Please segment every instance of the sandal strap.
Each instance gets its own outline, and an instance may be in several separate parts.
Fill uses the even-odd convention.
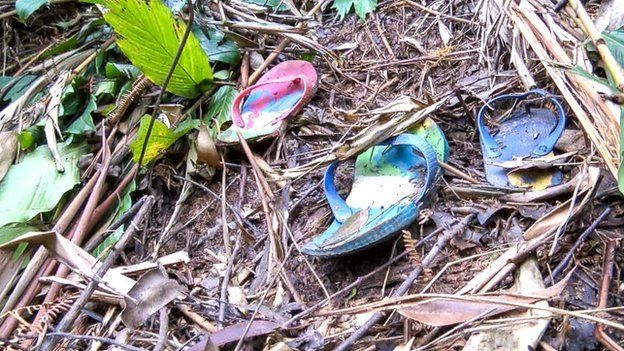
[[[565,114],[562,106],[558,100],[554,98],[552,94],[542,89],[534,89],[524,93],[518,93],[501,95],[486,102],[479,111],[477,118],[477,126],[481,141],[484,146],[486,157],[493,158],[500,156],[500,147],[483,122],[486,109],[493,110],[492,103],[505,100],[517,100],[519,101],[527,99],[530,95],[538,95],[550,100],[557,110],[558,118],[557,124],[550,134],[537,145],[532,152],[536,156],[544,156],[551,152],[557,141],[561,136],[565,127]]]
[[[416,203],[420,201],[433,184],[439,172],[439,167],[435,150],[426,140],[421,137],[411,134],[402,134],[388,139],[374,146],[382,146],[386,145],[390,146],[407,145],[412,147],[417,151],[422,154],[425,161],[425,181],[413,201]],[[324,187],[325,195],[336,220],[342,223],[359,210],[351,208],[341,196],[337,192],[334,181],[336,169],[340,162],[335,162],[330,164],[325,173],[324,180]]]
[[[244,99],[248,97],[251,92],[256,89],[264,86],[279,83],[294,83],[303,82],[303,93],[299,101],[290,108],[284,113],[276,119],[273,123],[277,123],[279,122],[288,116],[295,110],[299,108],[305,102],[305,98],[312,88],[308,83],[305,76],[294,76],[296,77],[285,79],[279,79],[258,83],[255,84],[244,89],[238,93],[233,101],[231,109],[231,117],[234,124],[241,128],[245,128],[245,122],[241,116],[241,111]]]

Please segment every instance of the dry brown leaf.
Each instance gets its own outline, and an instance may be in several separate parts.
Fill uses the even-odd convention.
[[[122,313],[121,318],[124,324],[130,328],[135,328],[139,326],[143,323],[156,312],[173,300],[178,297],[183,298],[183,293],[187,290],[175,280],[169,278],[158,269],[153,269],[142,276],[128,294],[132,298],[126,298],[126,307]]]
[[[86,277],[93,277],[101,263],[87,252],[64,237],[53,231],[47,232],[30,232],[23,235],[0,246],[0,250],[6,250],[11,251],[21,243],[37,244],[42,245],[50,252],[51,256],[68,266],[72,270],[77,272]],[[121,295],[126,295],[132,288],[135,284],[134,280],[113,271],[108,271],[101,279],[102,283],[99,288]]]
[[[439,298],[426,300],[416,305],[399,309],[398,312],[404,316],[422,323],[434,326],[444,326],[462,323],[476,318],[480,318],[499,314],[517,309],[518,307],[511,305],[515,303],[524,304],[530,304],[539,301],[559,296],[565,287],[571,274],[567,276],[558,283],[548,288],[531,293],[530,297],[503,295],[469,295],[463,296],[461,300],[457,300],[449,298]],[[486,298],[492,302],[472,301],[468,300],[471,296],[478,298]]]
[[[472,335],[464,346],[463,351],[492,351],[504,349],[507,350],[526,350],[535,349],[542,337],[550,321],[551,312],[540,310],[528,310],[526,311],[515,311],[506,316],[509,318],[523,318],[528,319],[523,323],[508,325],[502,325],[498,327],[484,330]],[[529,295],[536,291],[543,290],[544,286],[543,279],[537,261],[536,257],[530,257],[517,270],[514,284],[510,290],[519,294]],[[535,303],[536,306],[545,307],[549,307],[547,300]]]
[[[199,128],[199,132],[197,138],[196,151],[197,149],[197,160],[206,164],[210,166],[216,167],[220,167],[220,157],[213,139],[210,135],[210,132],[206,126],[203,123]]]
[[[582,181],[578,193],[578,199],[573,203],[571,199],[557,206],[543,217],[538,220],[525,232],[523,236],[525,240],[530,240],[541,236],[547,233],[553,233],[569,216],[572,217],[579,213],[591,199],[592,190],[597,184],[600,174],[600,169],[596,167],[589,167],[585,177]],[[572,204],[575,207],[570,211]]]
[[[1,182],[10,166],[12,165],[17,153],[19,143],[15,132],[0,132],[0,180]]]
[[[248,322],[244,321],[224,328],[214,333],[204,335],[200,341],[189,349],[191,351],[201,351],[206,350],[206,345],[211,342],[215,346],[221,346],[239,340],[243,335],[243,334],[246,329]],[[245,336],[247,338],[268,334],[275,330],[279,326],[276,322],[257,320],[252,322]]]

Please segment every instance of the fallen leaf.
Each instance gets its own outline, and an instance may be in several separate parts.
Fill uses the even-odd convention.
[[[531,304],[543,300],[559,296],[565,287],[571,274],[570,274],[556,284],[548,288],[531,293],[531,297],[526,297],[506,295],[463,295],[462,299],[442,298],[429,299],[412,306],[406,307],[398,310],[399,313],[406,317],[428,325],[437,326],[444,326],[462,323],[480,317],[485,317],[499,314],[517,309],[519,308],[510,304],[514,303]],[[473,301],[466,300],[472,297],[477,298],[487,298],[489,302]]]
[[[80,156],[87,153],[88,147],[79,145],[69,145],[62,143],[58,145],[65,172],[61,173],[57,172],[56,165],[48,146],[41,146],[32,152],[27,154],[21,162],[11,167],[0,184],[0,227],[10,223],[24,223],[40,213],[49,211],[55,208],[61,197],[79,183],[80,177],[77,162]]]
[[[10,166],[12,165],[17,153],[18,146],[19,144],[17,136],[14,132],[2,132],[0,135],[0,182],[3,179]]]
[[[592,190],[596,186],[600,176],[600,169],[596,167],[589,167],[586,175],[584,179],[578,179],[582,182],[579,189],[577,201],[573,203],[571,199],[557,206],[543,217],[535,222],[525,233],[523,236],[525,240],[530,240],[542,236],[547,233],[552,233],[564,223],[568,217],[573,217],[579,213],[591,199]],[[571,205],[575,206],[570,210]]]
[[[438,27],[440,36],[444,44],[447,45],[449,44],[451,39],[452,39],[452,34],[448,27],[441,22],[443,21],[438,20]]]
[[[142,324],[156,312],[173,300],[178,297],[182,297],[186,289],[176,281],[167,277],[158,269],[154,269],[141,276],[129,293],[130,298],[126,298],[126,307],[121,314],[121,318],[124,324],[130,328],[136,328]]]
[[[199,128],[199,132],[198,132],[196,149],[197,151],[197,160],[206,164],[210,166],[216,167],[220,167],[220,158],[215,144],[206,125],[202,124]]]
[[[248,322],[241,322],[236,324],[226,327],[214,333],[204,335],[198,343],[191,347],[189,351],[201,351],[206,350],[206,344],[210,341],[215,346],[221,346],[239,340],[242,336],[247,327]],[[278,324],[273,322],[257,320],[252,322],[245,336],[247,338],[268,334],[274,331],[278,326]]]
[[[159,120],[155,120],[147,145],[142,165],[146,165],[163,152],[176,141],[191,130],[199,125],[199,120],[188,120],[181,122],[179,126],[174,130],[170,130],[164,123]],[[144,115],[141,119],[139,128],[136,139],[131,143],[130,148],[133,154],[133,160],[138,163],[145,141],[150,121],[152,117],[148,115]]]
[[[88,277],[93,277],[95,273],[101,264],[92,256],[87,252],[61,235],[55,232],[50,231],[48,232],[29,232],[0,246],[0,250],[12,250],[20,244],[25,243],[42,245],[50,252],[51,256],[64,264],[74,271],[78,272],[82,275]],[[126,295],[132,288],[135,284],[135,281],[118,273],[109,270],[101,279],[103,283],[100,288],[119,295]]]

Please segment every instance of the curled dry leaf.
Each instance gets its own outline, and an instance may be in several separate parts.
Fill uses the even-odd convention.
[[[121,318],[125,325],[131,328],[135,328],[141,325],[156,312],[178,297],[182,297],[186,290],[184,287],[174,280],[169,278],[158,269],[153,269],[142,276],[128,294],[131,298],[125,297],[126,307],[122,313]]]
[[[0,135],[0,180],[1,182],[6,173],[13,162],[17,153],[18,145],[19,143],[16,134],[13,132],[2,132]]]
[[[213,139],[210,134],[210,132],[206,126],[202,124],[199,128],[199,132],[197,138],[197,161],[205,163],[210,166],[216,167],[220,166],[220,157]]]
[[[565,287],[573,271],[571,271],[567,276],[558,283],[548,288],[531,293],[530,297],[515,296],[507,295],[472,295],[475,299],[470,301],[470,295],[461,296],[461,299],[445,298],[438,298],[425,300],[415,305],[399,309],[398,312],[404,316],[422,323],[434,326],[446,326],[465,322],[476,318],[480,318],[499,314],[517,309],[513,304],[532,304],[541,300],[553,298],[559,296]],[[482,300],[487,298],[487,302]]]
[[[245,321],[229,326],[210,334],[205,334],[199,342],[190,348],[191,351],[201,351],[206,350],[206,345],[211,343],[215,346],[220,346],[237,341],[242,337],[247,327],[248,322]],[[251,338],[256,336],[265,335],[271,333],[280,326],[275,322],[259,320],[254,320],[251,324],[249,328],[245,334],[245,338]]]

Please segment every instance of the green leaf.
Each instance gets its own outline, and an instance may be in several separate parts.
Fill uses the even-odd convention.
[[[340,20],[344,19],[346,15],[350,10],[353,4],[353,0],[334,0],[332,6],[332,8],[336,10]]]
[[[0,89],[2,89],[15,79],[14,77],[8,76],[0,76]]]
[[[225,38],[222,32],[215,30],[206,35],[199,26],[193,24],[192,29],[193,33],[197,38],[203,50],[210,60],[223,62],[235,66],[239,65],[241,58],[237,45],[232,40]]]
[[[12,166],[0,183],[0,227],[10,223],[23,223],[31,219],[38,214],[54,209],[62,196],[80,182],[80,174],[77,164],[79,157],[88,151],[88,147],[84,146],[68,145],[64,143],[58,144],[65,172],[61,173],[57,172],[53,157],[47,146],[41,146],[25,156],[21,163]]]
[[[151,0],[147,2],[143,0],[86,0],[106,6],[108,11],[104,13],[104,18],[114,29],[118,35],[117,44],[134,66],[138,67],[151,81],[158,85],[163,84],[177,51],[182,37],[186,29],[185,23],[180,20],[175,20],[170,10],[158,0]],[[195,97],[209,87],[212,80],[212,72],[208,58],[204,53],[196,37],[191,34],[187,41],[166,90],[177,95],[189,98]]]
[[[17,79],[3,97],[3,101],[8,101],[13,102],[22,96],[25,91],[34,80],[39,77],[35,75],[25,75],[15,79]],[[11,84],[10,82],[6,84]]]
[[[47,2],[46,0],[17,0],[15,4],[15,8],[18,15],[20,19],[25,20],[33,13],[37,10]]]
[[[35,227],[27,224],[12,224],[0,228],[0,244],[3,244],[29,232],[33,232],[40,231],[40,228]],[[28,246],[26,243],[22,243],[17,247],[13,253],[12,259],[15,260],[19,258],[23,253]]]
[[[114,79],[105,79],[97,84],[97,86],[93,95],[100,101],[104,99],[114,100],[120,88],[118,80]]]
[[[262,6],[269,6],[271,9],[279,11],[285,11],[289,9],[289,7],[285,4],[284,4],[283,0],[245,0],[245,2]]]
[[[18,135],[18,139],[20,146],[22,150],[26,150],[35,145],[37,140],[41,137],[42,133],[40,127],[35,125],[21,131]]]
[[[176,129],[171,130],[162,122],[156,119],[147,145],[142,165],[146,165],[149,163],[161,153],[167,149],[177,140],[191,130],[198,127],[201,121],[197,120],[184,120]],[[139,128],[136,139],[131,143],[130,148],[133,154],[133,161],[138,163],[145,140],[149,124],[152,117],[149,115],[144,115],[141,119]]]
[[[213,139],[221,130],[221,126],[227,121],[231,120],[230,110],[234,99],[238,92],[236,89],[230,86],[223,86],[211,96],[208,109],[203,118],[204,124],[209,126]]]
[[[138,68],[132,65],[128,64],[124,64],[108,62],[105,67],[105,72],[106,78],[110,79],[123,78],[135,78],[140,72]]]
[[[615,31],[606,31],[602,33],[605,43],[613,55],[615,59],[621,67],[624,67],[624,29],[620,29]],[[624,194],[624,116],[624,105],[619,106],[621,110],[620,121],[620,164],[618,170],[618,186],[621,193]],[[617,89],[613,78],[608,70],[605,70],[610,84]]]
[[[334,0],[332,6],[336,10],[340,20],[344,19],[347,13],[351,10],[352,6],[355,8],[356,13],[361,20],[365,20],[366,15],[372,12],[376,9],[377,5],[377,0]]]
[[[90,95],[88,102],[86,107],[80,116],[74,121],[71,124],[65,131],[65,132],[73,134],[83,134],[89,132],[95,132],[96,128],[92,118],[91,113],[97,109],[96,99],[94,95]]]
[[[136,190],[136,184],[134,180],[128,185],[120,201],[116,210],[114,211],[111,223],[116,221],[120,219],[126,211],[130,209],[132,205],[131,193]],[[99,245],[93,250],[92,255],[98,257],[109,247],[117,242],[123,233],[124,229],[123,226],[113,232]]]
[[[377,0],[358,0],[353,2],[355,10],[356,13],[361,20],[365,20],[367,14],[372,12],[376,9],[377,5]]]
[[[71,82],[65,89],[62,94],[61,99],[61,106],[59,116],[71,116],[77,113],[84,105],[88,96],[88,95],[83,87],[87,85],[87,81],[81,77],[75,77]]]

